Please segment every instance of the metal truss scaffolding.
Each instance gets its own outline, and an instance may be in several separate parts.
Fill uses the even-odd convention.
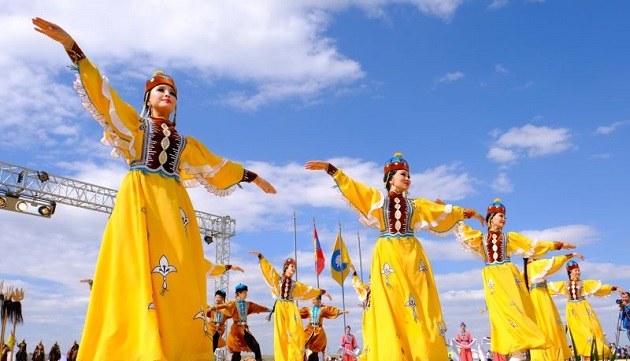
[[[117,190],[103,187],[48,173],[6,163],[0,161],[0,197],[24,200],[29,203],[37,205],[41,204],[52,205],[52,212],[56,204],[63,204],[105,213],[111,214],[114,206]],[[195,212],[202,238],[207,244],[214,243],[216,248],[216,264],[228,264],[230,257],[230,238],[235,235],[235,220],[228,216],[220,216],[198,211]],[[227,290],[229,285],[229,273],[227,272],[215,280],[215,289]],[[40,212],[43,217],[50,217],[52,213],[44,214]]]

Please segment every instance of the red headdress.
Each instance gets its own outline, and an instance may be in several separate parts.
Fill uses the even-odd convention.
[[[495,198],[493,203],[490,204],[487,209],[487,216],[494,213],[501,213],[505,215],[506,214],[506,210],[505,206],[501,203],[501,199],[497,198]]]
[[[177,95],[177,89],[174,82],[173,78],[163,72],[163,71],[159,70],[154,72],[152,77],[148,79],[145,85],[144,103],[142,108],[141,117],[152,115],[150,113],[150,107],[147,106],[150,90],[159,85],[165,84],[171,86]],[[172,121],[174,126],[176,123],[176,108]]]
[[[406,160],[402,158],[402,153],[398,152],[396,153],[395,153],[393,157],[388,160],[384,167],[384,174],[387,175],[390,171],[399,170],[404,170],[409,171],[409,166]]]
[[[174,82],[173,78],[165,74],[162,70],[158,70],[154,72],[152,77],[147,80],[145,87],[145,94],[150,91],[153,87],[163,84],[171,85],[177,94],[177,89]]]
[[[572,270],[574,269],[578,269],[580,268],[578,263],[574,260],[569,260],[566,265],[566,268],[567,272],[569,275],[570,276]]]
[[[296,268],[297,266],[296,262],[294,258],[289,257],[289,258],[286,259],[283,264],[283,274],[289,266],[290,265],[294,265]]]

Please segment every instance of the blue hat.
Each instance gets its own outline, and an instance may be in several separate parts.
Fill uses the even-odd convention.
[[[494,213],[501,213],[506,214],[506,210],[505,206],[501,203],[501,199],[497,198],[495,198],[493,202],[488,207],[487,212],[487,216]]]
[[[409,166],[406,160],[402,158],[402,153],[396,152],[394,156],[387,161],[384,167],[384,174],[387,175],[390,171],[397,170],[404,170],[409,171]]]
[[[227,295],[226,292],[223,290],[220,289],[215,292],[215,295],[219,295],[223,297],[224,299]]]
[[[574,269],[579,269],[579,264],[574,260],[569,260],[566,265],[566,269],[569,274]]]
[[[240,283],[235,287],[235,291],[237,292],[248,291],[248,289],[247,285]]]

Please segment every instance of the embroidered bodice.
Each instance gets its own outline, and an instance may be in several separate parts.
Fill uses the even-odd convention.
[[[239,316],[240,320],[241,323],[245,323],[247,322],[248,306],[248,302],[244,300],[236,300],[237,311]]]
[[[142,118],[140,129],[143,130],[143,138],[142,153],[139,158],[130,162],[130,168],[133,170],[141,170],[153,173],[157,173],[167,177],[179,179],[179,170],[180,154],[184,147],[186,142],[185,138],[179,135],[170,121],[162,119]]]
[[[413,203],[402,194],[394,192],[390,192],[388,195],[388,202],[383,206],[384,218],[387,222],[387,229],[381,235],[406,235],[413,234],[413,230],[410,227],[410,221],[414,208]]]
[[[321,325],[320,319],[321,311],[321,306],[313,306],[311,310],[311,316],[310,323],[317,326]]]
[[[291,278],[283,277],[281,282],[280,293],[279,297],[281,300],[292,301],[293,299],[293,291],[295,287],[295,282]]]
[[[509,240],[508,234],[497,232],[490,231],[483,237],[483,258],[486,265],[501,264],[506,262],[510,262],[510,256],[507,247]]]
[[[582,286],[583,288],[582,282],[578,280],[579,281],[570,280],[567,284],[567,289],[570,301],[577,301],[585,299],[582,295]]]
[[[213,323],[217,325],[221,325],[223,320],[224,320],[224,314],[223,314],[220,312],[214,312],[214,318]]]

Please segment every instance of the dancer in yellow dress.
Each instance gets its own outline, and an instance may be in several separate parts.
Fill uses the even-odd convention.
[[[292,258],[287,258],[283,264],[282,273],[278,273],[270,262],[265,259],[261,253],[254,251],[249,253],[258,256],[263,276],[270,287],[273,296],[276,300],[272,310],[274,323],[274,361],[303,361],[305,346],[304,332],[300,313],[295,301],[312,299],[320,295],[325,295],[331,300],[331,296],[324,290],[308,286],[292,279],[296,269],[296,261]]]
[[[84,106],[104,129],[103,142],[113,147],[115,154],[122,155],[130,168],[119,189],[115,206],[104,234],[94,275],[94,280],[78,357],[82,361],[133,361],[179,360],[186,361],[207,360],[212,354],[212,340],[205,334],[206,324],[205,307],[207,303],[206,275],[219,275],[230,269],[243,271],[240,267],[212,264],[204,258],[200,233],[193,207],[185,187],[202,185],[214,194],[227,195],[239,182],[252,182],[268,193],[276,193],[272,185],[241,166],[213,154],[195,139],[179,135],[176,129],[177,90],[173,78],[158,72],[146,82],[143,109],[140,115],[128,104],[124,102],[84,54],[70,35],[57,25],[36,17],[33,21],[35,30],[62,44],[77,70],[76,88],[81,96]]]
[[[472,229],[461,222],[457,232],[457,237],[466,250],[471,251],[486,263],[482,273],[484,285],[484,292],[491,325],[491,350],[506,359],[511,353],[514,358],[520,357],[519,353],[532,349],[547,348],[551,346],[551,342],[536,323],[532,302],[525,285],[524,280],[517,268],[511,261],[511,255],[517,255],[524,258],[539,257],[552,250],[569,249],[576,248],[572,244],[560,242],[535,241],[515,232],[502,233],[506,220],[506,209],[498,198],[488,206],[486,219],[488,226],[487,233]]]
[[[566,265],[569,281],[549,282],[547,287],[551,295],[562,295],[568,298],[566,306],[566,316],[569,332],[573,339],[574,347],[577,354],[585,358],[590,358],[592,350],[596,349],[600,359],[607,359],[612,355],[605,338],[596,313],[586,298],[592,296],[604,296],[608,295],[614,291],[618,291],[620,294],[624,292],[621,288],[606,284],[602,284],[601,281],[593,280],[581,280],[581,272],[577,261],[571,260]]]
[[[413,233],[423,230],[439,235],[449,235],[460,220],[475,217],[484,225],[483,217],[473,210],[450,205],[440,204],[424,199],[406,197],[411,183],[408,163],[399,152],[384,165],[384,177],[385,195],[377,189],[355,181],[330,163],[321,161],[310,161],[304,166],[310,170],[323,170],[333,177],[343,195],[359,214],[363,224],[380,230],[380,235],[374,249],[371,270],[371,306],[367,311],[374,322],[363,334],[370,338],[363,341],[370,347],[363,351],[368,361],[439,361],[448,360],[446,341],[446,325],[443,319],[437,288],[429,261],[420,243]]]
[[[585,260],[580,253],[570,253],[566,255],[556,256],[549,259],[529,259],[526,266],[527,270],[530,293],[536,316],[536,321],[539,327],[551,341],[551,348],[531,350],[530,354],[532,361],[565,361],[573,356],[569,348],[564,325],[557,309],[547,289],[547,279],[559,270],[563,268],[564,264],[575,257]]]

